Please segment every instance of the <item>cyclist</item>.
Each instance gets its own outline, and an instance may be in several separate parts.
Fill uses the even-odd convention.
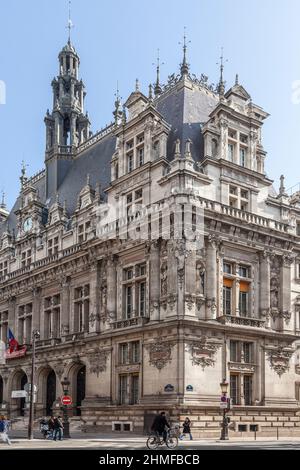
[[[166,418],[166,414],[163,410],[161,413],[156,416],[151,427],[151,431],[155,432],[158,435],[162,435],[164,443],[165,441],[166,443],[167,433],[167,429],[170,429],[170,426]]]

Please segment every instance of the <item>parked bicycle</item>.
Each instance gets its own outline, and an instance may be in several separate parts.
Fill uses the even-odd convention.
[[[178,438],[176,434],[176,429],[169,429],[166,433],[166,438],[165,438],[157,433],[151,433],[148,438],[146,444],[148,448],[148,449],[152,450],[156,449],[160,446],[163,446],[165,443],[168,448],[173,449],[177,447],[178,445]]]

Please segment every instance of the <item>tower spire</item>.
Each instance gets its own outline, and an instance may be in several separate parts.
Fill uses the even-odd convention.
[[[71,19],[71,0],[69,0],[69,9],[68,22],[67,26],[68,30],[68,43],[70,46],[71,42],[71,30],[74,26],[74,25]]]
[[[160,51],[158,47],[157,52],[157,56],[156,75],[156,81],[154,89],[154,92],[155,96],[161,94],[162,90],[160,83],[160,66],[164,64],[163,61],[161,64],[160,59]]]
[[[29,166],[25,164],[24,160],[22,160],[21,165],[22,165],[21,168],[21,175],[20,177],[21,187],[22,189],[24,185],[27,180],[26,173],[26,167]]]
[[[180,71],[181,69],[181,77],[187,77],[189,73],[189,65],[187,62],[187,44],[191,42],[192,41],[187,41],[186,34],[186,27],[184,27],[184,30],[183,43],[178,43],[183,45],[183,60],[181,64]]]
[[[221,62],[216,64],[220,65],[220,76],[218,88],[218,92],[221,100],[224,96],[225,92],[225,84],[223,75],[224,69],[224,62],[223,47],[221,47],[221,52],[220,61]],[[227,62],[227,59],[225,59],[225,62]]]

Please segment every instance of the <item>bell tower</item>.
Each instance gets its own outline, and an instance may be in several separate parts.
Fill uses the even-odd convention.
[[[85,87],[82,80],[78,78],[80,59],[70,39],[70,31],[72,23],[69,17],[68,27],[69,29],[69,37],[67,43],[60,52],[58,57],[59,63],[59,67],[58,76],[52,80],[53,100],[53,108],[51,112],[47,111],[44,121],[46,126],[46,147],[45,158],[47,173],[47,197],[49,197],[57,192],[70,166],[79,145],[89,138],[90,134],[90,124],[88,116],[84,111]]]

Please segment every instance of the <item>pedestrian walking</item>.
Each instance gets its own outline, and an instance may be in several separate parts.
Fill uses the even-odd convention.
[[[189,418],[187,417],[186,417],[183,423],[183,431],[179,439],[182,440],[185,435],[185,434],[189,434],[190,440],[194,440],[193,439],[191,432],[191,422]]]
[[[44,438],[45,439],[46,439],[49,432],[49,426],[48,421],[46,417],[44,417],[40,422],[40,430]]]
[[[62,421],[60,416],[54,418],[54,429],[53,440],[57,441],[57,434],[58,436],[58,440],[62,441],[62,436],[63,426]]]
[[[49,420],[48,421],[48,429],[49,429],[48,433],[48,437],[49,439],[53,439],[54,429],[54,416],[51,416]]]
[[[1,439],[9,445],[11,445],[11,442],[8,435],[9,423],[8,419],[4,416],[1,416],[0,419],[0,435]]]

